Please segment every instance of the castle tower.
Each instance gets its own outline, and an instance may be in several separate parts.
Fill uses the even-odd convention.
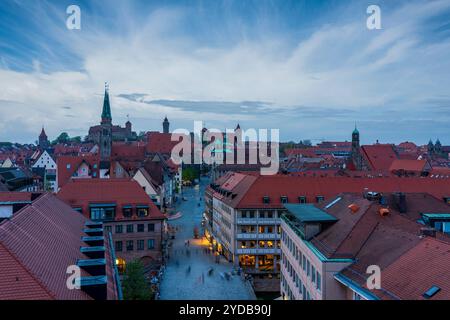
[[[167,118],[167,115],[164,119],[163,124],[163,133],[170,133],[170,132],[169,128],[170,124]]]

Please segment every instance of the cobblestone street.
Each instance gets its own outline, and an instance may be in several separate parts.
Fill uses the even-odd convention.
[[[203,196],[205,187],[208,179],[203,178],[199,188],[184,188],[183,195],[188,201],[179,200],[177,210],[182,213],[182,217],[168,222],[170,225],[179,228],[170,250],[170,257],[161,283],[160,294],[160,299],[167,300],[183,299],[188,300],[192,299],[207,300],[215,299],[232,300],[249,300],[256,298],[249,284],[245,282],[237,275],[231,276],[229,281],[223,276],[225,272],[231,272],[233,268],[232,264],[221,258],[220,263],[216,264],[214,256],[208,250],[208,242],[204,239],[194,239],[194,227],[198,227],[201,234],[201,221],[204,208]],[[208,276],[208,269],[213,268],[212,274]],[[188,239],[189,245],[185,245]]]

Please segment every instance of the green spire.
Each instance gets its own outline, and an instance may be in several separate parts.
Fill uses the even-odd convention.
[[[109,99],[109,87],[107,83],[105,83],[105,92],[103,105],[102,116],[101,114],[102,119],[108,120],[112,120],[111,111]]]
[[[359,134],[359,132],[355,123],[355,128],[353,132],[353,134]]]

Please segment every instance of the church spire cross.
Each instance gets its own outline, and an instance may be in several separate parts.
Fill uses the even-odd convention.
[[[102,122],[111,122],[112,119],[111,112],[109,97],[109,85],[106,81],[105,84],[105,90],[103,106],[102,113],[101,118],[102,116]]]

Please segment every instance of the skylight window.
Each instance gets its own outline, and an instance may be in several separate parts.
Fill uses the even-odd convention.
[[[432,286],[431,288],[426,291],[423,295],[424,298],[429,299],[431,298],[438,293],[441,289],[440,287],[436,286]]]

